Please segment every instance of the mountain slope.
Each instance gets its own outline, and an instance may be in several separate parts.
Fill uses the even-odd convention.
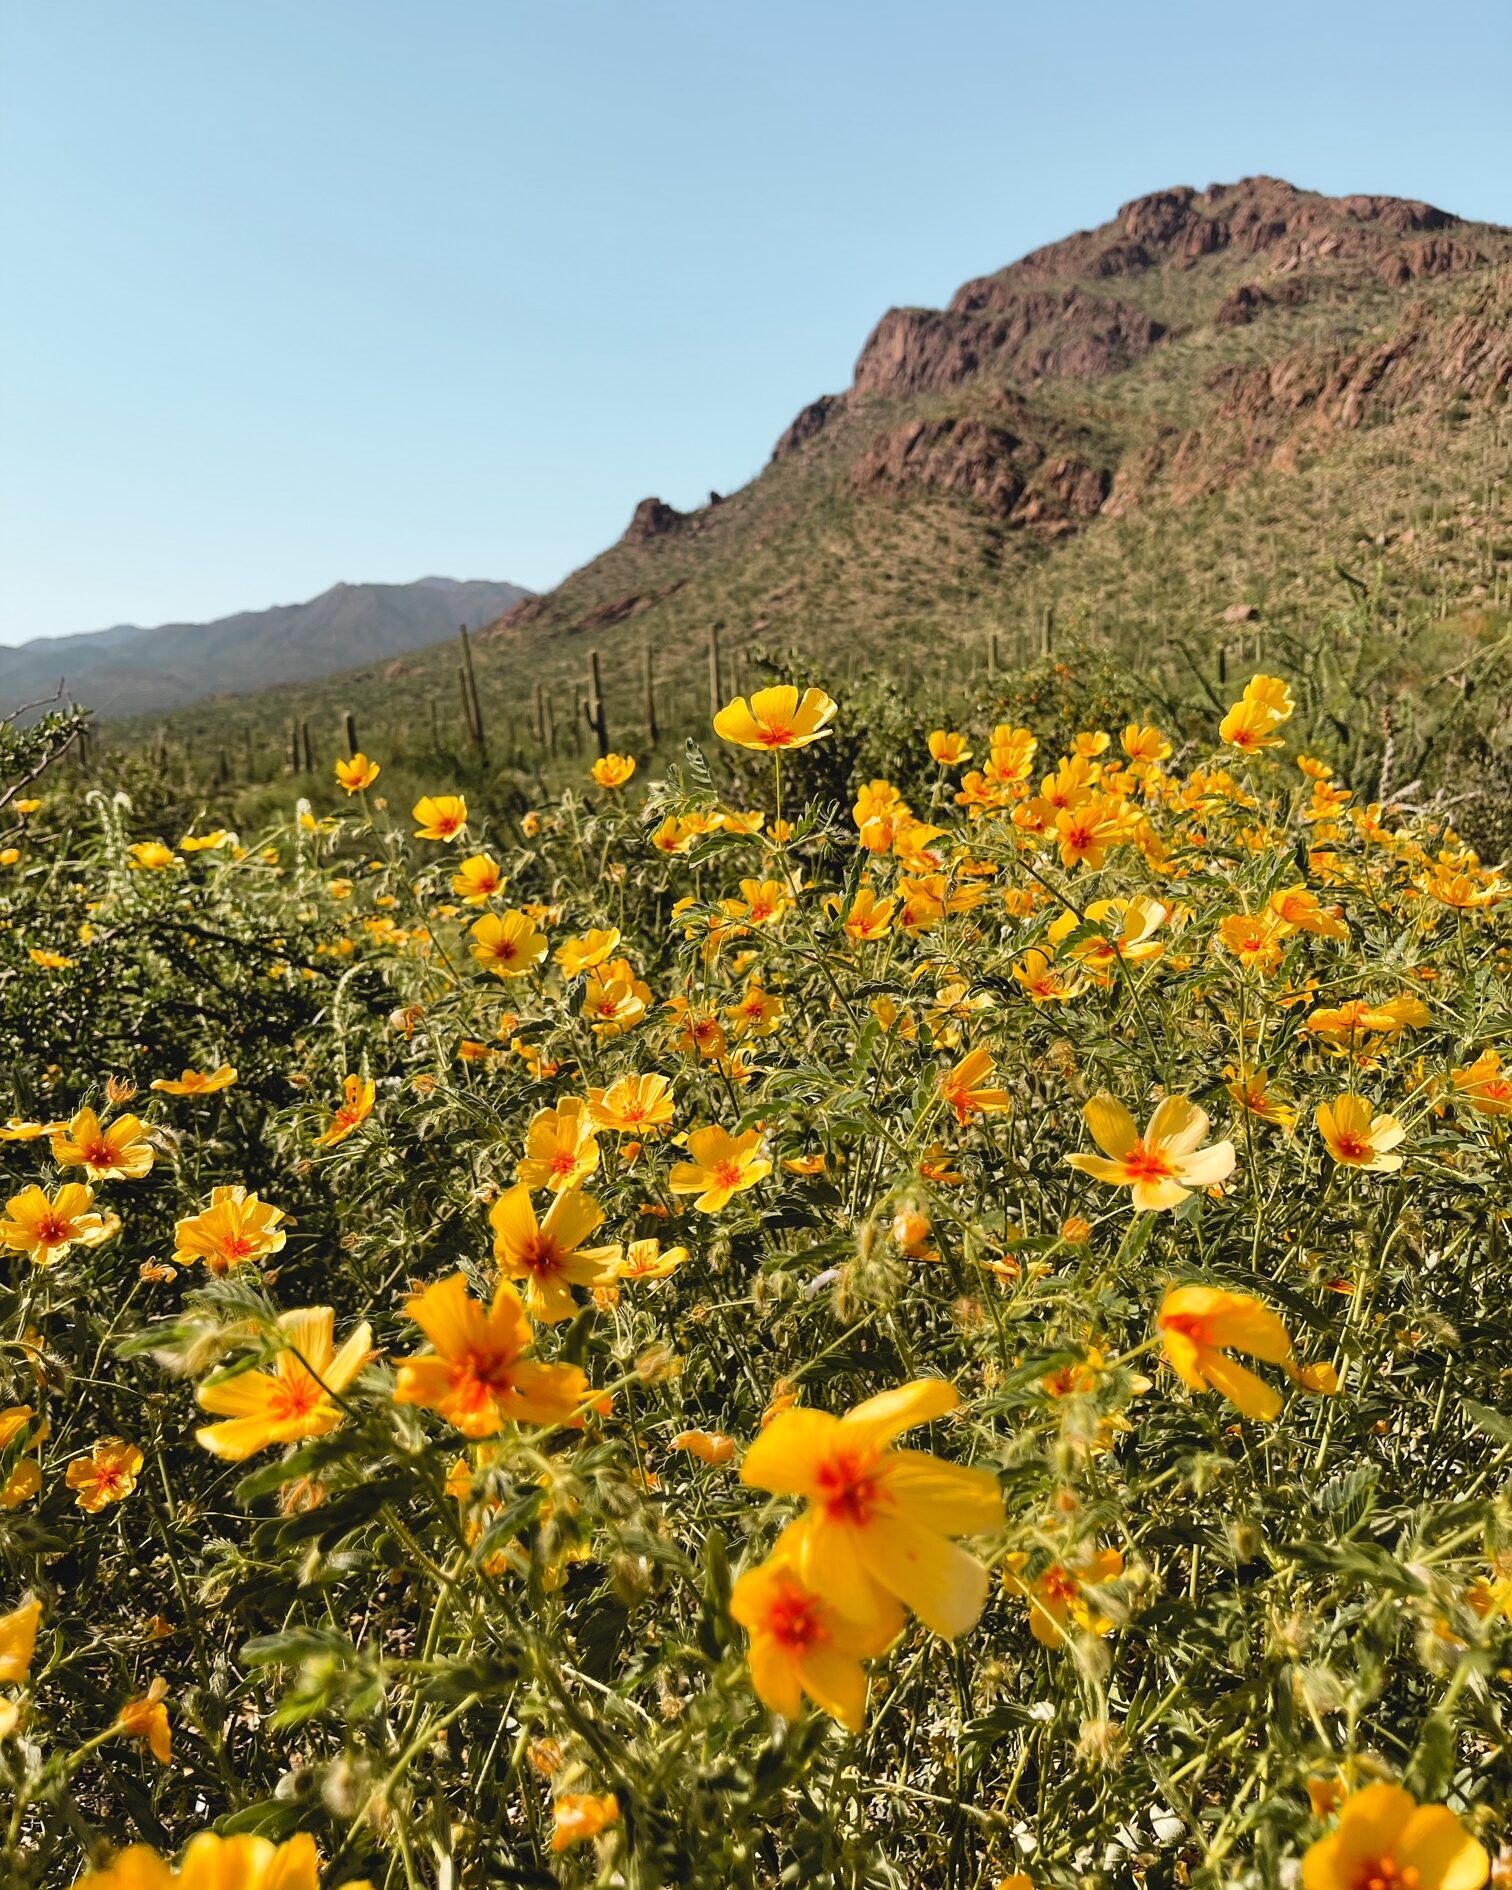
[[[361,662],[393,658],[439,640],[464,623],[475,629],[528,596],[521,586],[430,577],[406,585],[338,584],[309,602],[241,613],[208,623],[171,624],[148,628],[126,625],[91,634],[37,640],[0,652],[0,706],[10,707],[51,693],[62,679],[65,694],[88,704],[103,718],[180,707],[206,698],[329,676]]]
[[[983,666],[990,636],[1006,662],[1037,651],[1043,616],[1137,657],[1148,673],[1211,653],[1225,608],[1259,613],[1248,637],[1276,650],[1360,595],[1396,639],[1401,687],[1445,653],[1421,628],[1512,592],[1512,531],[1506,520],[1507,406],[1512,383],[1512,229],[1466,222],[1427,204],[1371,195],[1329,199],[1268,178],[1230,184],[1162,191],[1126,204],[1114,219],[966,284],[943,310],[892,309],[863,346],[851,387],[811,402],[782,433],[764,470],[742,490],[685,515],[656,499],[641,501],[623,538],[549,594],[517,604],[477,641],[479,687],[491,717],[525,738],[534,683],[557,689],[557,724],[574,718],[589,649],[600,651],[613,737],[633,742],[639,723],[642,652],[654,651],[663,727],[702,715],[708,628],[720,625],[728,689],[750,650],[800,651],[829,682],[869,667],[954,680]],[[407,659],[402,693],[372,669],[333,684],[326,706],[354,706],[368,741],[424,747],[427,694],[455,740],[455,656],[445,647]],[[288,716],[290,700],[268,698],[266,714]]]

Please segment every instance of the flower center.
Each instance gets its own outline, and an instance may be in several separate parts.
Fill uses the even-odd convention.
[[[84,1162],[89,1166],[96,1168],[104,1168],[114,1166],[116,1157],[114,1151],[108,1142],[102,1138],[81,1148],[81,1154]]]
[[[1135,1143],[1123,1160],[1126,1180],[1131,1183],[1162,1180],[1172,1177],[1173,1169],[1163,1154],[1157,1149],[1148,1148],[1142,1140]]]
[[[1372,1153],[1370,1145],[1366,1138],[1357,1132],[1346,1131],[1336,1134],[1335,1143],[1335,1152],[1338,1159],[1346,1163],[1363,1163],[1369,1159]]]
[[[877,1474],[877,1454],[873,1449],[853,1450],[842,1448],[835,1451],[820,1465],[817,1478],[825,1511],[832,1521],[865,1528],[889,1504]]]
[[[36,1232],[38,1243],[44,1245],[59,1244],[73,1238],[74,1229],[71,1222],[55,1214],[46,1214],[37,1221]]]
[[[563,1148],[555,1152],[550,1160],[550,1169],[553,1175],[563,1177],[571,1174],[577,1166],[577,1156],[570,1150]]]
[[[1059,1565],[1051,1565],[1041,1577],[1039,1585],[1042,1596],[1046,1601],[1067,1606],[1079,1599],[1080,1587],[1075,1577]]]
[[[538,1277],[548,1275],[557,1271],[566,1257],[551,1236],[539,1231],[527,1239],[520,1250],[519,1259],[520,1265],[528,1272]]]
[[[771,1608],[767,1625],[774,1639],[788,1651],[800,1653],[829,1638],[822,1625],[817,1599],[790,1588],[775,1600]]]
[[[509,1393],[514,1389],[511,1373],[512,1360],[498,1353],[486,1352],[468,1352],[458,1360],[453,1371],[454,1396],[459,1407],[466,1412],[477,1413],[493,1399]]]
[[[710,1172],[718,1186],[731,1189],[737,1188],[742,1178],[741,1164],[736,1159],[729,1159],[715,1165]]]
[[[1421,1883],[1420,1874],[1416,1866],[1399,1864],[1389,1856],[1364,1861],[1358,1868],[1350,1890],[1419,1890]]]
[[[321,1401],[323,1395],[320,1387],[313,1378],[302,1370],[296,1375],[279,1381],[269,1399],[269,1414],[277,1423],[307,1417]]]

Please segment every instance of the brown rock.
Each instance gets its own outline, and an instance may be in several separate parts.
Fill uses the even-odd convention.
[[[1252,604],[1236,603],[1227,607],[1221,614],[1221,621],[1226,624],[1237,625],[1258,621],[1261,614],[1258,608]]]
[[[773,463],[788,457],[824,430],[832,418],[844,408],[846,396],[840,395],[823,395],[801,410],[774,446],[770,457]]]
[[[1028,383],[1051,378],[1097,379],[1123,370],[1148,353],[1166,334],[1165,326],[1140,309],[1072,287],[1063,290],[1023,291],[1000,276],[965,285],[946,310],[894,309],[883,318],[864,347],[855,368],[855,393],[895,395],[945,391],[981,375]]]
[[[1006,430],[972,419],[948,417],[928,422],[915,420],[876,437],[851,470],[853,483],[861,491],[903,491],[915,487],[957,494],[1005,520],[1013,511],[1040,456],[1038,449]]]
[[[639,502],[629,526],[623,536],[623,543],[644,542],[670,533],[686,522],[687,516],[655,497],[648,497]]]

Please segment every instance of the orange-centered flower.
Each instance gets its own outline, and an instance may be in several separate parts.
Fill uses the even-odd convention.
[[[1095,1589],[1121,1577],[1124,1566],[1123,1554],[1115,1548],[1096,1549],[1065,1562],[1052,1562],[1033,1577],[1025,1574],[1031,1558],[1020,1552],[1008,1557],[1003,1580],[1006,1591],[1024,1597],[1029,1603],[1031,1633],[1043,1645],[1054,1648],[1065,1644],[1073,1627],[1100,1638],[1112,1632],[1117,1622],[1097,1604]]]
[[[1217,1390],[1248,1417],[1270,1420],[1278,1415],[1282,1402],[1278,1392],[1255,1374],[1226,1355],[1232,1350],[1281,1366],[1305,1389],[1326,1395],[1338,1388],[1333,1368],[1323,1365],[1300,1370],[1294,1365],[1291,1339],[1278,1316],[1256,1297],[1192,1283],[1168,1290],[1156,1321],[1167,1362],[1191,1391]]]
[[[581,1426],[580,1408],[590,1395],[586,1376],[576,1365],[546,1365],[530,1357],[532,1329],[520,1296],[509,1282],[501,1281],[489,1305],[471,1297],[461,1272],[430,1285],[409,1299],[404,1310],[429,1338],[433,1350],[400,1361],[395,1401],[431,1408],[469,1439],[495,1437],[509,1422]]]
[[[548,939],[526,912],[513,910],[501,914],[490,913],[479,919],[470,929],[472,957],[488,971],[503,979],[525,976],[545,959]]]
[[[766,1561],[742,1574],[731,1595],[731,1614],[749,1632],[749,1670],[756,1694],[769,1709],[793,1721],[800,1717],[804,1695],[853,1733],[859,1733],[864,1722],[868,1678],[862,1660],[881,1654],[902,1628],[905,1613],[895,1601],[871,1623],[856,1623],[803,1581],[796,1568],[796,1546],[789,1535]]]
[[[1303,1890],[1481,1890],[1492,1870],[1488,1853],[1447,1805],[1421,1805],[1401,1787],[1377,1782],[1346,1798],[1336,1828],[1310,1846],[1302,1861]]]
[[[523,1181],[496,1200],[488,1216],[494,1232],[494,1256],[504,1276],[525,1281],[530,1315],[548,1324],[573,1316],[577,1309],[571,1288],[604,1285],[615,1277],[619,1251],[613,1244],[586,1249],[582,1244],[602,1223],[604,1216],[599,1204],[574,1186],[558,1194],[543,1219],[538,1220],[531,1199],[531,1187]]]
[[[137,1447],[119,1438],[110,1438],[98,1442],[87,1456],[74,1459],[68,1466],[65,1479],[67,1486],[75,1491],[78,1507],[93,1514],[129,1496],[134,1489],[144,1461],[142,1453]]]
[[[417,822],[416,837],[451,843],[465,830],[468,814],[465,798],[459,795],[423,796],[413,808],[413,817]]]
[[[348,1074],[343,1083],[343,1101],[334,1112],[327,1128],[316,1140],[316,1146],[333,1146],[344,1139],[364,1123],[373,1111],[376,1097],[376,1084],[371,1080]]]
[[[748,1449],[741,1468],[742,1481],[773,1492],[805,1498],[807,1509],[781,1540],[801,1581],[850,1621],[877,1630],[894,1617],[898,1601],[909,1607],[934,1631],[952,1639],[975,1625],[986,1599],[988,1575],[951,1537],[993,1529],[1003,1520],[1003,1503],[997,1479],[986,1471],[946,1463],[925,1452],[890,1448],[902,1432],[953,1410],[960,1401],[954,1387],[942,1380],[925,1379],[879,1394],[841,1417],[797,1406],[780,1412]]]
[[[1496,1050],[1487,1048],[1469,1065],[1451,1072],[1456,1101],[1482,1114],[1501,1117],[1512,1116],[1512,1076],[1504,1070],[1501,1057]]]
[[[40,1186],[33,1185],[7,1200],[5,1218],[0,1221],[0,1245],[28,1256],[34,1266],[44,1267],[54,1264],[72,1245],[95,1246],[115,1236],[121,1225],[116,1214],[93,1211],[94,1191],[82,1182],[61,1185],[51,1199]]]
[[[599,1149],[594,1135],[595,1123],[588,1103],[577,1097],[566,1097],[554,1108],[539,1111],[528,1127],[525,1156],[517,1168],[518,1179],[530,1188],[545,1188],[557,1193],[580,1186],[599,1166]]]
[[[154,1151],[139,1117],[130,1114],[119,1117],[107,1127],[102,1125],[94,1109],[85,1107],[74,1116],[65,1129],[54,1134],[51,1143],[53,1158],[61,1166],[83,1166],[95,1180],[140,1179],[153,1167]]]
[[[335,764],[335,774],[338,782],[349,795],[364,790],[373,785],[381,771],[381,764],[370,760],[364,753],[358,752],[348,760],[338,759]]]
[[[952,1068],[939,1077],[937,1086],[939,1094],[953,1110],[959,1123],[964,1124],[972,1113],[1002,1113],[1010,1108],[1010,1099],[1006,1090],[988,1084],[996,1066],[991,1054],[982,1047],[971,1051]]]
[[[1401,1167],[1404,1158],[1393,1151],[1405,1138],[1406,1130],[1397,1119],[1386,1113],[1377,1114],[1367,1098],[1346,1092],[1331,1103],[1319,1105],[1316,1114],[1317,1125],[1327,1147],[1336,1162],[1368,1172],[1393,1172]]]
[[[1181,1204],[1194,1188],[1206,1188],[1222,1181],[1233,1171],[1235,1155],[1232,1143],[1226,1140],[1199,1148],[1210,1124],[1206,1113],[1182,1096],[1166,1097],[1157,1107],[1142,1137],[1131,1114],[1118,1099],[1104,1092],[1088,1100],[1083,1116],[1103,1155],[1079,1153],[1066,1156],[1068,1164],[1111,1184],[1130,1187],[1135,1211],[1163,1210]]]
[[[371,1329],[365,1321],[357,1326],[338,1350],[334,1343],[334,1313],[329,1307],[285,1313],[277,1323],[285,1343],[266,1369],[239,1372],[200,1387],[196,1395],[202,1408],[228,1421],[199,1429],[196,1440],[216,1455],[237,1462],[267,1448],[325,1434],[339,1426],[344,1416],[336,1399],[352,1383],[371,1355]]]
[[[283,1249],[287,1236],[283,1223],[289,1218],[282,1209],[262,1200],[239,1183],[214,1188],[209,1205],[196,1215],[179,1220],[175,1228],[175,1262],[184,1266],[201,1260],[212,1273],[223,1274],[249,1262],[265,1259]]]
[[[806,746],[823,736],[838,707],[824,691],[810,687],[801,694],[793,685],[778,685],[755,692],[749,699],[738,697],[714,716],[714,731],[725,741],[753,750],[778,751]]]
[[[687,1146],[691,1160],[674,1165],[668,1184],[674,1194],[695,1196],[694,1206],[700,1211],[710,1213],[722,1210],[735,1195],[754,1186],[771,1173],[772,1163],[762,1151],[761,1131],[752,1128],[733,1138],[722,1126],[704,1126],[689,1133]]]
[[[595,1125],[619,1133],[648,1138],[659,1134],[675,1118],[671,1081],[661,1074],[633,1075],[620,1076],[605,1089],[590,1089],[589,1108]]]
[[[481,905],[502,892],[507,883],[502,867],[488,855],[476,854],[463,861],[451,881],[451,890],[468,904]]]

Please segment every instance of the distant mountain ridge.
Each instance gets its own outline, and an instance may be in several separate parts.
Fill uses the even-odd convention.
[[[52,692],[62,681],[64,695],[90,707],[102,718],[179,708],[211,698],[322,678],[361,664],[392,659],[436,642],[463,625],[475,630],[531,595],[522,587],[510,583],[429,576],[407,584],[339,583],[307,602],[243,612],[206,623],[177,623],[148,627],[121,624],[98,632],[36,640],[0,651],[0,713]]]

